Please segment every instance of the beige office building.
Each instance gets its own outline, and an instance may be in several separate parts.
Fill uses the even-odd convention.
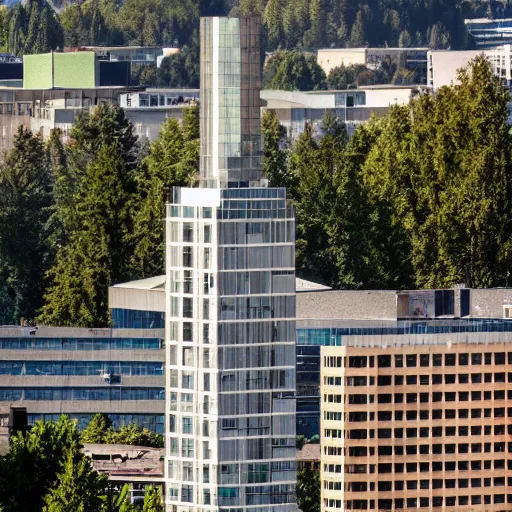
[[[465,332],[459,333],[363,336],[345,336],[341,347],[321,347],[321,464],[322,512],[433,510],[446,511],[512,511],[512,446],[512,332]]]

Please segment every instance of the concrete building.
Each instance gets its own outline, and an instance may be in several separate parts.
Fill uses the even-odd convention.
[[[485,49],[495,47],[500,45],[512,43],[512,18],[497,19],[480,18],[476,19],[468,19],[464,20],[467,29],[475,41],[477,48]]]
[[[317,136],[321,136],[321,123],[326,112],[330,112],[341,119],[346,125],[349,136],[353,134],[357,126],[368,121],[372,115],[380,117],[385,115],[390,106],[397,104],[408,104],[420,91],[419,86],[369,86],[343,91],[315,91],[311,92],[262,90],[261,95],[264,110],[275,110],[281,124],[286,128],[288,136],[294,141],[304,130],[307,122],[311,122],[314,132]]]
[[[40,419],[56,419],[63,414],[78,420],[79,426],[84,427],[95,413],[108,413],[115,426],[134,423],[157,432],[163,432],[164,401],[163,376],[163,329],[92,329],[37,327],[0,327],[0,407],[26,407],[29,425]]]
[[[180,52],[179,48],[166,48],[159,46],[81,46],[79,47],[64,47],[64,53],[77,52],[93,52],[97,55],[99,59],[111,62],[128,62],[131,74],[135,72],[141,67],[148,66],[159,66],[163,58]]]
[[[512,396],[509,370],[512,363],[512,332],[465,332],[456,330],[448,333],[437,332],[430,334],[345,336],[341,347],[322,347],[321,397],[321,466],[322,512],[429,510],[466,512],[473,511],[503,511],[511,509],[509,449],[511,409],[507,405]],[[509,320],[494,321],[496,331],[510,331]]]
[[[425,83],[427,67],[427,54],[428,48],[341,48],[319,49],[317,53],[317,61],[327,76],[333,68],[343,65],[345,66],[364,65],[371,69],[378,69],[383,61],[388,61],[394,64],[399,68],[406,69],[414,71],[419,79],[419,83]]]
[[[493,72],[502,82],[506,86],[510,89],[512,88],[512,44],[507,44],[492,48],[486,48],[481,50],[461,51],[440,50],[428,52],[428,84],[434,91],[443,86],[458,84],[457,74],[459,69],[466,67],[470,62],[479,55],[484,55],[490,62]]]
[[[166,385],[166,510],[171,512],[228,511],[288,512],[296,509],[295,352],[294,212],[286,206],[286,190],[266,188],[261,178],[259,117],[260,59],[260,23],[258,18],[201,18],[201,164],[199,189],[176,188],[167,207],[166,230],[166,365],[168,370]]]
[[[476,289],[457,288],[449,290],[388,291],[323,291],[297,293],[297,433],[309,438],[320,433],[320,352],[322,346],[344,346],[347,336],[360,340],[362,346],[382,336],[393,335],[407,340],[411,335],[422,334],[473,332],[478,333],[512,331],[512,323],[502,319],[512,317],[512,289]]]
[[[135,133],[141,137],[145,137],[151,141],[156,140],[160,132],[161,126],[167,118],[182,119],[184,109],[197,104],[199,99],[199,90],[191,89],[157,89],[147,88],[146,90],[121,93],[119,96],[119,105],[124,109],[127,116],[134,125]]]

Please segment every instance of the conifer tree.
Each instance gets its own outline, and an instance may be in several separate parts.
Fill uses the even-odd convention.
[[[45,225],[49,216],[49,209],[51,202],[51,178],[45,149],[41,138],[20,127],[15,136],[13,149],[8,153],[5,163],[0,169],[0,319],[3,324],[19,324],[20,318],[33,319],[36,311],[41,305],[43,290],[43,276],[48,266],[48,258],[49,248],[46,241]]]
[[[283,148],[287,131],[280,125],[276,112],[268,109],[264,114],[262,118],[262,134],[264,143],[263,150],[263,171],[265,176],[269,181],[269,187],[286,187],[288,179],[287,162],[286,150]]]
[[[351,30],[350,39],[350,47],[363,47],[366,43],[364,16],[362,9],[357,12],[356,18]]]
[[[127,278],[127,253],[124,241],[129,224],[127,182],[128,178],[119,145],[105,146],[100,147],[95,159],[87,165],[84,177],[80,183],[75,198],[75,207],[77,211],[77,226],[70,236],[69,242],[58,250],[55,263],[49,273],[50,283],[40,317],[41,322],[48,325],[93,327],[109,325],[108,303],[108,286]]]

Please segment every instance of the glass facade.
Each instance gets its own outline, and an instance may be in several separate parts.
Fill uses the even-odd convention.
[[[201,139],[200,174],[201,186],[213,188],[218,187],[247,187],[254,182],[259,182],[261,175],[260,92],[261,87],[260,66],[260,21],[256,18],[201,18],[201,91],[200,95],[201,115]]]
[[[164,388],[135,388],[127,387],[113,386],[111,387],[0,387],[0,401],[60,401],[67,400],[71,401],[78,400],[98,401],[143,400],[164,400]]]
[[[104,374],[108,374],[124,376],[163,376],[163,362],[138,362],[116,361],[0,361],[0,375],[59,376],[73,375],[80,376],[101,376]]]
[[[202,190],[188,192],[184,189],[175,191],[175,204],[168,206],[167,237],[168,320],[166,350],[170,366],[168,386],[167,501],[180,506],[180,510],[203,510],[202,506],[210,504],[215,510],[249,512],[254,507],[263,512],[296,510],[295,486],[296,476],[295,449],[296,442],[295,397],[295,229],[293,211],[286,206],[284,189],[232,189],[208,190],[213,207],[191,206],[192,197],[205,198]]]
[[[162,340],[159,338],[84,338],[64,337],[60,338],[28,337],[4,337],[0,339],[0,350],[44,350],[67,351],[86,351],[135,350],[158,350],[162,349]]]
[[[156,329],[164,329],[164,313],[162,312],[133,310],[117,308],[110,309],[113,328]]]
[[[392,321],[386,322],[374,321],[356,322],[360,325],[352,325],[347,321],[347,327],[297,328],[297,435],[304,435],[308,438],[320,434],[320,346],[343,346],[343,337],[349,336],[410,335],[424,334],[461,333],[512,332],[512,320],[500,319],[467,319],[453,320],[444,320],[412,321]]]

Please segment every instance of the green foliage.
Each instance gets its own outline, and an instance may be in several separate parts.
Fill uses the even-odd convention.
[[[135,274],[141,277],[147,277],[160,274],[164,267],[164,241],[162,220],[165,216],[165,202],[172,186],[184,186],[193,184],[197,176],[199,160],[199,112],[197,107],[192,107],[185,112],[182,127],[176,119],[168,118],[162,127],[159,137],[151,146],[149,154],[140,165],[135,179],[137,188],[136,206],[133,210],[133,232],[130,238],[134,245],[131,266]]]
[[[104,444],[124,444],[138,446],[143,446],[161,448],[164,446],[163,441],[163,436],[155,433],[145,428],[143,429],[133,424],[121,427],[117,430],[112,429],[112,428],[106,431],[103,440]]]
[[[81,434],[81,440],[83,444],[87,443],[100,444],[104,443],[104,441],[107,431],[112,427],[112,422],[107,414],[95,414]]]
[[[384,84],[390,84],[396,77],[398,72],[405,72],[405,70],[397,70],[397,64],[387,59],[382,61],[380,66],[376,69],[372,70],[363,65],[356,65],[346,66],[342,64],[330,70],[327,80],[329,90],[340,90],[350,88],[356,88],[360,86]]]
[[[163,447],[163,439],[162,435],[154,433],[145,428],[143,429],[133,424],[124,426],[118,429],[113,429],[111,421],[107,414],[95,414],[81,434],[81,439],[82,443],[106,444],[124,444],[154,447],[158,448]]]
[[[42,278],[48,267],[49,246],[46,239],[45,225],[48,219],[51,202],[51,170],[42,139],[20,126],[14,139],[14,145],[0,169],[0,321],[4,324],[19,324],[20,318],[33,319],[36,311],[41,306],[43,290]]]
[[[306,439],[304,435],[297,435],[296,438],[296,448],[297,450],[301,450],[304,446],[306,442]]]
[[[285,141],[286,131],[279,123],[277,115],[274,111],[268,110],[263,114],[262,121],[262,133],[264,142],[263,151],[263,171],[269,182],[269,187],[286,187],[288,184],[287,167],[287,156],[285,148]]]
[[[295,52],[284,51],[277,53],[271,57],[265,67],[263,83],[264,87],[269,89],[310,91],[311,90],[321,90],[326,89],[326,79],[325,74],[317,63],[314,55]]]
[[[382,122],[382,132],[369,154],[362,171],[376,216],[389,211],[389,221],[381,229],[381,237],[392,232],[410,246],[400,260],[411,264],[413,284],[418,287],[444,287],[463,282],[472,287],[507,286],[512,253],[510,243],[511,222],[510,135],[507,121],[509,96],[492,74],[489,63],[480,56],[460,76],[461,86],[443,89],[435,96],[423,96],[412,103],[412,116],[407,107],[395,107]]]
[[[8,26],[7,32],[7,43],[9,51],[17,55],[44,53],[63,46],[63,33],[61,25],[57,16],[51,6],[44,0],[28,0],[26,4],[19,3],[9,9],[6,22]]]
[[[164,510],[160,489],[152,486],[148,486],[145,490],[145,497],[142,512],[163,512]]]
[[[60,488],[55,497],[58,501],[58,495],[64,495],[70,482],[70,471],[79,473],[84,479],[78,485],[84,491],[82,484],[91,484],[96,491],[95,479],[86,463],[81,464],[85,456],[82,454],[78,431],[75,423],[63,416],[56,422],[39,422],[30,430],[25,433],[18,433],[12,437],[9,451],[5,457],[0,458],[0,487],[3,491],[0,495],[0,507],[3,512],[35,511],[42,510],[46,495],[51,492],[54,487]],[[53,511],[66,509],[52,508]]]
[[[104,491],[107,479],[106,476],[99,476],[92,468],[90,459],[84,456],[78,457],[72,451],[68,451],[66,460],[61,472],[57,476],[58,480],[56,486],[45,496],[45,505],[42,512],[67,512],[71,511],[82,512],[100,512],[103,502],[100,496]]]
[[[395,46],[429,45],[433,48],[443,48],[449,46],[462,49],[471,45],[464,24],[464,18],[486,17],[486,9],[492,4],[473,0],[462,2],[454,2],[450,0],[435,0],[427,2],[419,2],[415,0],[379,0],[369,3],[365,0],[344,1],[316,0],[237,0],[230,14],[254,15],[261,16],[263,22],[264,48],[271,52],[279,49],[300,50],[312,50],[329,47],[358,47],[368,45],[374,47]],[[509,2],[503,9],[499,16],[512,15],[512,9]]]
[[[302,469],[297,472],[297,502],[298,506],[302,512],[320,512],[321,495],[320,478],[320,472],[312,470],[307,466],[306,468]]]

